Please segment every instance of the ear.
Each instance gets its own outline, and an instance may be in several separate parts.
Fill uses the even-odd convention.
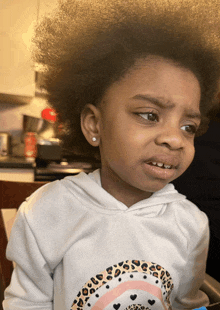
[[[100,111],[98,108],[91,104],[87,104],[83,110],[81,114],[81,129],[87,141],[93,146],[98,146],[100,141],[100,124],[101,116]]]

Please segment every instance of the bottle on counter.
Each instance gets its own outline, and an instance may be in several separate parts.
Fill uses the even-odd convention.
[[[24,139],[25,143],[24,154],[26,158],[36,158],[37,152],[37,134],[34,132],[27,132]]]

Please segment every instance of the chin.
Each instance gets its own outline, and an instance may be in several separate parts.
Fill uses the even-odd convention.
[[[166,180],[166,183],[163,179],[162,182],[160,179],[159,181],[155,181],[155,184],[151,184],[150,187],[148,183],[145,188],[141,189],[146,192],[150,192],[153,193],[158,191],[164,188],[167,184],[172,183],[173,180],[172,180],[168,182]]]

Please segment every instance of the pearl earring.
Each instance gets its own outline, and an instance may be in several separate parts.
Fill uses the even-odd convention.
[[[97,140],[96,137],[93,137],[92,140],[94,142]]]

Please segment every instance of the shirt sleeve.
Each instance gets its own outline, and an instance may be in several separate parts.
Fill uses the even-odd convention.
[[[191,239],[189,243],[188,255],[188,259],[185,267],[183,272],[181,276],[181,280],[179,288],[178,296],[175,300],[173,304],[173,310],[188,309],[194,309],[209,305],[209,298],[205,293],[200,290],[201,285],[202,285],[205,278],[205,274],[207,257],[209,242],[209,229],[208,218],[202,211],[200,214],[200,221],[199,225],[195,225],[197,229],[191,236]]]
[[[13,225],[7,248],[6,255],[7,259],[15,262],[16,266],[14,269],[9,287],[5,291],[5,297],[3,303],[3,309],[6,310],[26,310],[24,309],[33,310],[38,309],[51,310],[53,307],[53,272],[47,263],[39,249],[36,239],[26,219],[25,213],[28,211],[25,208],[26,201],[21,206],[18,212],[14,225]]]

